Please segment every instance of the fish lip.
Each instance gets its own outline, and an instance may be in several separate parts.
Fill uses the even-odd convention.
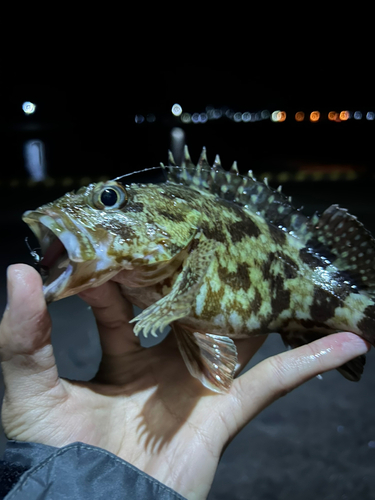
[[[62,217],[49,215],[43,212],[35,211],[29,211],[24,213],[22,219],[28,225],[39,241],[42,253],[44,255],[54,239],[58,238],[66,249],[69,259],[73,262],[82,262],[94,259],[96,255],[93,247],[90,241],[85,240],[85,257],[82,253],[79,238],[72,233],[65,225]]]
[[[41,248],[42,258],[40,262],[41,269],[48,269],[48,271],[43,279],[44,283],[43,289],[46,301],[48,302],[61,297],[68,286],[71,277],[79,262],[83,262],[95,258],[95,253],[91,243],[87,246],[86,242],[87,255],[83,256],[78,239],[72,232],[67,229],[61,217],[56,216],[54,217],[43,212],[37,211],[28,211],[23,214],[23,220],[30,228],[37,238]],[[48,250],[56,239],[60,241],[64,248],[63,252],[60,251],[52,265],[45,268],[43,262]]]

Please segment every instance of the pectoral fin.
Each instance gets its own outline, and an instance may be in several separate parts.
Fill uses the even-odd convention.
[[[215,392],[222,393],[226,393],[230,390],[237,362],[237,352],[235,344],[229,337],[210,334],[205,334],[198,332],[191,333],[178,325],[174,324],[172,326],[182,356],[191,375],[201,381],[204,386]]]
[[[211,240],[207,240],[202,234],[198,234],[192,245],[191,251],[184,264],[183,270],[178,277],[175,282],[170,293],[146,309],[136,317],[129,322],[137,322],[133,332],[137,335],[142,331],[144,336],[147,337],[149,332],[154,336],[157,336],[156,332],[157,328],[161,330],[172,322],[182,318],[188,316],[194,303],[197,292],[202,283],[204,277],[211,262],[217,242]]]

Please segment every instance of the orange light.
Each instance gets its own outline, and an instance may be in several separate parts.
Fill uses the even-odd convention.
[[[338,116],[338,113],[334,111],[330,111],[328,114],[328,118],[330,121],[334,121],[337,120]]]
[[[304,120],[305,116],[304,112],[300,111],[296,113],[295,116],[296,121],[300,122]]]
[[[319,121],[320,117],[320,112],[318,111],[315,111],[311,112],[310,116],[310,120],[311,122],[315,122]]]
[[[340,114],[340,119],[343,121],[345,121],[349,119],[349,112],[347,111],[342,111]]]
[[[282,122],[286,120],[286,112],[284,111],[279,111],[278,115],[277,113],[278,122]]]

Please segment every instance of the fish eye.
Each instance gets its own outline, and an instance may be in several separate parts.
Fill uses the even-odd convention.
[[[94,189],[92,202],[94,207],[100,209],[111,209],[122,208],[126,204],[127,200],[127,194],[125,188],[121,185],[113,181],[110,181],[104,185],[102,184],[98,186]]]
[[[100,197],[100,201],[104,204],[103,205],[108,207],[112,207],[119,201],[119,197],[120,197],[118,193],[115,189],[111,188],[107,188],[101,193]]]

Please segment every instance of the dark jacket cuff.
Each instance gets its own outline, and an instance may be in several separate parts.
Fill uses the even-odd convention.
[[[0,462],[0,499],[13,500],[31,500],[68,499],[93,500],[107,498],[113,500],[136,499],[185,500],[182,496],[150,476],[120,458],[105,450],[79,442],[71,444],[61,448],[57,448],[36,443],[26,443],[14,441],[9,441],[4,456],[4,460]]]

